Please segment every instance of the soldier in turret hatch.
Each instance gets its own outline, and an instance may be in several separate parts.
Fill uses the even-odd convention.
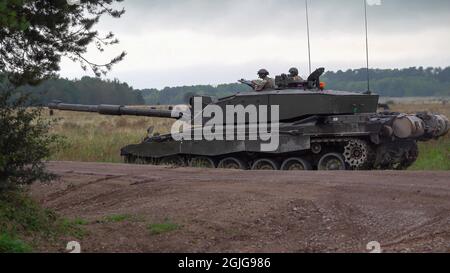
[[[259,79],[250,81],[243,79],[239,80],[239,82],[247,85],[251,87],[254,91],[258,92],[272,90],[276,89],[276,85],[274,80],[273,79],[269,77],[269,72],[265,69],[260,69],[258,72]]]
[[[276,88],[275,83],[273,79],[269,77],[269,72],[265,69],[260,69],[257,74],[258,74],[260,80],[253,81],[255,91],[259,92],[260,91],[273,90]]]
[[[289,70],[289,78],[295,81],[303,81],[303,79],[299,76],[299,72],[297,68],[294,67]]]

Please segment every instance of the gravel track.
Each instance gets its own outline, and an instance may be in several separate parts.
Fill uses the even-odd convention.
[[[84,252],[346,252],[368,252],[366,245],[372,241],[379,241],[384,252],[450,252],[450,172],[267,172],[197,169],[134,165],[67,162],[51,162],[47,165],[51,171],[61,176],[61,180],[46,184],[37,184],[32,187],[32,196],[45,206],[65,217],[86,219],[89,224],[85,226],[88,232],[80,242]],[[177,230],[153,236],[148,229],[148,224],[171,222],[179,226]],[[111,215],[128,215],[127,219],[115,222],[102,220]],[[42,251],[63,251],[66,245],[43,247]]]

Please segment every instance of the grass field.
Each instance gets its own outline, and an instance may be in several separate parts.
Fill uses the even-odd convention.
[[[145,137],[147,128],[151,126],[155,127],[155,132],[162,133],[169,133],[173,120],[165,119],[134,117],[117,117],[103,116],[96,114],[55,111],[54,117],[60,120],[53,128],[53,132],[65,137],[65,144],[60,151],[54,154],[51,160],[77,161],[94,162],[122,162],[120,155],[120,148],[129,144],[138,143]],[[440,140],[424,143],[420,143],[421,156],[411,170],[450,170],[450,136],[448,135]],[[450,118],[450,105],[436,104],[396,104],[392,106],[392,110],[401,112],[412,113],[420,111],[430,111],[444,114]]]
[[[154,133],[169,133],[173,120],[169,119],[165,119],[134,117],[126,117],[104,116],[96,114],[55,111],[54,116],[58,121],[52,131],[65,138],[63,148],[56,152],[50,160],[59,160],[93,162],[109,162],[113,163],[122,162],[120,155],[120,148],[129,144],[133,144],[141,142],[146,135],[147,128],[151,126],[155,127]]]

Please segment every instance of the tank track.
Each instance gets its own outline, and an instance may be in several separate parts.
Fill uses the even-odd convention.
[[[419,155],[419,151],[418,146],[416,141],[412,140],[407,140],[405,141],[399,141],[387,143],[379,146],[377,150],[376,168],[384,170],[406,170],[414,164],[417,159]]]
[[[165,157],[161,158],[140,158],[132,155],[124,157],[125,163],[134,164],[169,165],[179,167],[195,167],[212,168],[266,170],[378,170],[403,170],[409,168],[417,160],[418,154],[418,147],[416,141],[411,140],[403,141],[389,142],[384,144],[376,145],[363,138],[342,137],[344,138],[317,138],[311,139],[311,149],[309,150],[283,155],[274,155],[250,153],[244,153],[215,157],[183,155]]]
[[[370,145],[370,142],[363,139],[357,138],[322,138],[320,139],[315,139],[311,141],[312,145],[322,144],[334,146],[334,149],[339,153],[343,154],[346,165],[346,169],[353,170],[367,170],[371,169],[374,165],[376,156],[373,145]]]

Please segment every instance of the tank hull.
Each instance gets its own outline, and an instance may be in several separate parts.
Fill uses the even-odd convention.
[[[265,166],[270,169],[270,165],[275,169],[286,169],[286,164],[293,160],[306,162],[302,164],[297,164],[300,169],[343,170],[406,169],[414,163],[418,156],[417,141],[425,141],[438,137],[437,132],[442,134],[443,129],[435,128],[432,121],[436,122],[438,116],[427,114],[420,114],[412,116],[417,124],[411,124],[409,129],[405,123],[405,115],[394,113],[364,114],[319,116],[311,117],[294,122],[281,124],[278,132],[279,138],[278,149],[269,152],[260,150],[265,142],[258,140],[231,140],[209,141],[203,140],[197,141],[191,140],[175,141],[170,135],[148,138],[142,143],[125,147],[121,151],[127,162],[133,162],[140,161],[145,163],[158,164],[165,163],[167,158],[177,158],[175,165],[188,166],[199,158],[208,159],[207,167],[220,167],[223,160],[230,159],[244,163],[242,168],[259,170],[255,165],[261,159],[272,164]],[[400,137],[395,135],[395,127],[397,123],[403,126]],[[408,136],[405,132],[411,132]]]

